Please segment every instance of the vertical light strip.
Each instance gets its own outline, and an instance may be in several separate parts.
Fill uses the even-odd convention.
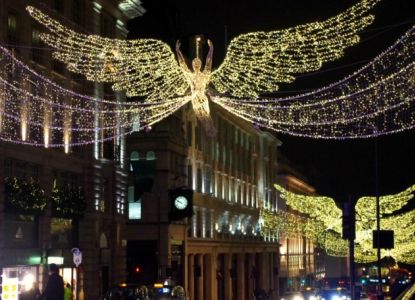
[[[71,114],[69,110],[65,111],[64,129],[63,137],[64,141],[64,151],[67,155],[68,154],[70,150],[71,134]]]
[[[99,101],[95,102],[95,108],[96,112],[94,115],[94,124],[95,128],[94,137],[94,158],[99,160],[100,156],[99,133],[99,116],[98,114],[99,110],[99,106],[98,102]],[[102,5],[95,1],[93,1],[94,19],[94,33],[98,35],[99,33],[100,35],[101,27],[101,15]],[[100,99],[102,86],[98,83],[94,83],[94,97]]]
[[[5,112],[5,107],[6,91],[6,87],[4,83],[1,84],[0,97],[0,134],[2,131],[3,116]]]
[[[29,99],[26,98],[30,96],[27,96],[22,97],[22,98],[20,110],[21,124],[21,139],[22,141],[26,141],[27,140],[28,130],[28,126],[29,108],[28,110],[29,103]]]
[[[46,104],[44,105],[43,118],[43,123],[44,143],[44,147],[47,148],[49,147],[50,141],[50,136],[51,136],[50,132],[50,128],[52,123],[52,109],[50,105]]]

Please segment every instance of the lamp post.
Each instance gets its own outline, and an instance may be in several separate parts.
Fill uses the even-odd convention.
[[[378,288],[377,299],[379,300],[383,299],[382,285],[381,270],[381,259],[380,236],[380,208],[379,185],[379,181],[378,148],[378,134],[377,127],[375,127],[375,132],[376,132],[374,144],[375,158],[375,184],[376,206],[376,231],[378,244],[377,247],[377,258],[378,284]]]

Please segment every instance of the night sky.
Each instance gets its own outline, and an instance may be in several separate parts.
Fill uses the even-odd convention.
[[[206,0],[202,1],[190,0],[146,0],[143,5],[148,11],[145,15],[129,22],[130,38],[159,38],[173,46],[178,38],[183,42],[191,35],[202,34],[213,41],[215,47],[214,58],[214,65],[218,66],[224,58],[226,46],[232,38],[242,33],[260,30],[276,30],[318,20],[324,20],[343,11],[358,1],[334,0],[262,0],[252,1]],[[375,139],[340,141],[333,141],[298,138],[276,134],[283,143],[281,150],[288,159],[301,170],[311,184],[315,186],[319,194],[332,196],[339,202],[351,197],[356,199],[362,195],[375,195]],[[383,0],[372,10],[376,17],[375,22],[361,34],[362,39],[361,43],[347,50],[344,58],[324,65],[323,70],[300,77],[292,84],[282,86],[278,96],[288,95],[323,86],[340,79],[356,70],[393,43],[407,30],[415,24],[415,0]],[[378,138],[378,152],[379,186],[381,194],[396,193],[415,183],[415,130],[401,134]]]

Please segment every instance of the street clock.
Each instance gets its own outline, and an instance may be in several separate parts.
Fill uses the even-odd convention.
[[[185,196],[179,195],[174,200],[174,205],[177,209],[182,210],[184,210],[188,205],[188,200]]]
[[[169,221],[176,221],[191,217],[193,216],[193,190],[186,188],[182,187],[182,188],[173,189],[169,191],[170,197]]]

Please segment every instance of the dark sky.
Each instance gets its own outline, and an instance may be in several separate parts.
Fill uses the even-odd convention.
[[[145,0],[143,5],[148,12],[142,17],[129,22],[130,38],[148,37],[161,39],[173,46],[177,39],[184,41],[191,35],[202,34],[213,41],[215,46],[214,63],[217,67],[223,59],[227,43],[234,37],[242,33],[259,30],[272,30],[285,28],[312,21],[325,19],[335,15],[357,2],[344,0],[261,0],[252,1],[206,0]],[[340,202],[350,196],[354,198],[364,195],[375,194],[375,179],[374,139],[363,140],[335,141],[318,140],[298,138],[277,134],[283,143],[281,149],[291,162],[298,166],[320,193],[334,197]],[[362,33],[362,42],[346,51],[345,57],[335,62],[326,64],[321,71],[301,77],[292,84],[283,86],[281,95],[287,95],[313,88],[317,88],[337,80],[354,71],[388,47],[415,23],[415,0],[383,0],[372,10],[376,17],[375,22]],[[381,194],[396,193],[415,183],[415,131],[408,131],[402,134],[378,138],[378,152],[379,186]]]

